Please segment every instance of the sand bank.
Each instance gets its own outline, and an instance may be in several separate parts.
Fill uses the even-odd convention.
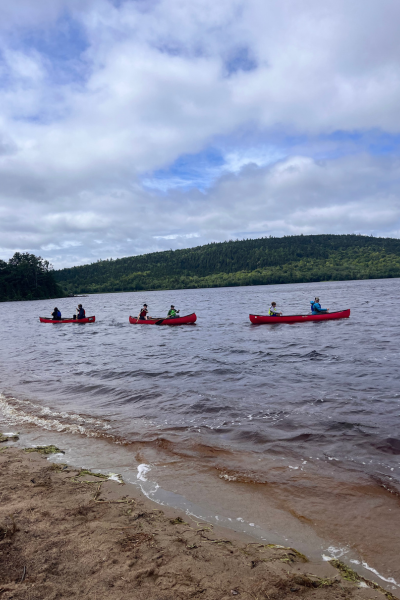
[[[143,496],[135,486],[118,484],[118,481],[101,479],[87,472],[47,461],[45,456],[3,446],[0,450],[0,600],[38,600],[64,598],[159,600],[189,599],[224,600],[234,597],[256,600],[277,600],[298,595],[309,598],[340,599],[344,598],[384,600],[386,593],[349,572],[342,572],[332,564],[313,564],[294,549],[259,543],[243,536],[234,537],[233,532],[194,520],[172,509],[161,510],[152,502]]]

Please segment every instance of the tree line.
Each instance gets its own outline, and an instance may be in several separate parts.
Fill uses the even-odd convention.
[[[380,238],[352,234],[348,235],[308,235],[260,238],[209,244],[189,249],[164,251],[118,259],[100,260],[91,264],[54,271],[55,279],[68,294],[193,288],[257,285],[337,280],[400,277],[400,239]]]
[[[49,298],[64,297],[65,294],[61,287],[55,280],[52,267],[48,261],[36,256],[33,254],[16,252],[13,257],[6,261],[0,260],[0,301],[27,300],[45,299]]]

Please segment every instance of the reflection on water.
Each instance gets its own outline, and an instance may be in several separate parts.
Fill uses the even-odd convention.
[[[398,543],[398,532],[390,524],[390,511],[398,510],[400,487],[400,456],[399,321],[396,317],[400,280],[385,280],[97,295],[83,299],[87,314],[96,314],[95,325],[65,325],[39,324],[38,316],[50,314],[55,301],[3,303],[3,328],[0,352],[0,409],[9,422],[35,422],[39,427],[123,443],[152,466],[152,475],[168,489],[173,471],[176,491],[220,510],[235,510],[267,520],[259,506],[273,505],[318,529],[321,535],[342,538],[372,559],[368,536],[360,518],[368,520],[375,544]],[[286,325],[250,325],[248,313],[265,314],[272,299],[287,314],[306,313],[315,294],[332,310],[352,308],[350,320]],[[148,302],[150,314],[165,314],[172,302],[185,314],[196,311],[198,324],[174,328],[130,326],[128,315],[136,315],[142,302]],[[57,300],[64,316],[74,312],[76,299]]]

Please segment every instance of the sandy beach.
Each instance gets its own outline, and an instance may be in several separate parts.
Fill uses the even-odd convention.
[[[293,548],[259,543],[250,538],[193,519],[173,509],[160,510],[156,504],[144,497],[136,487],[47,460],[48,455],[10,447],[2,444],[0,448],[0,600],[38,600],[62,598],[90,598],[95,600],[129,598],[140,600],[168,600],[197,598],[213,600],[225,600],[236,596],[253,600],[286,598],[298,595],[315,598],[394,599],[392,595],[350,571],[339,562],[314,564]]]

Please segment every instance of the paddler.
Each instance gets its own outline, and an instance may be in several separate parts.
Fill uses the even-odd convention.
[[[53,320],[61,320],[61,313],[57,307],[55,307],[53,312],[52,315]]]
[[[175,318],[179,315],[177,314],[181,311],[175,309],[174,305],[171,305],[171,307],[168,313],[167,317],[170,318]]]
[[[85,311],[82,306],[82,304],[78,304],[78,307],[76,313],[76,317],[79,321],[79,319],[84,319],[85,317]]]
[[[282,314],[282,312],[277,312],[276,309],[276,302],[272,302],[270,307],[268,315],[271,316],[281,316]]]
[[[310,301],[312,314],[319,314],[329,312],[329,309],[327,308],[322,308],[318,297],[315,297],[314,301]]]
[[[147,304],[143,304],[143,305],[137,318],[139,320],[147,320],[148,318],[148,311]]]

